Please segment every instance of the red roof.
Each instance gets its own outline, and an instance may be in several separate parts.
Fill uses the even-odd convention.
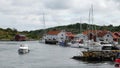
[[[117,38],[116,39],[120,38],[120,32],[113,32],[112,34],[113,38]]]
[[[111,31],[103,30],[104,31],[100,30],[86,30],[88,31],[84,31],[83,34],[88,35],[89,33],[93,33],[95,35],[96,33],[98,37],[102,37],[106,35],[106,34],[110,32]]]
[[[54,30],[52,31],[50,31],[46,34],[53,35],[58,35],[56,34],[60,33],[60,31]]]
[[[70,32],[66,32],[66,35],[70,37],[70,36],[73,37],[74,35]]]

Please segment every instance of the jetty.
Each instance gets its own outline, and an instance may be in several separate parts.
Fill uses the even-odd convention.
[[[117,58],[120,57],[120,48],[118,46],[114,46],[109,44],[110,45],[106,45],[94,46],[92,47],[91,45],[90,47],[87,51],[83,51],[81,52],[83,53],[78,56],[73,56],[72,58],[77,60],[90,61],[113,61]]]
[[[80,60],[85,61],[114,61],[117,57],[118,59],[118,56],[120,52],[120,50],[113,50],[109,51],[85,51],[81,52],[84,54],[80,56],[81,55],[77,56],[73,56],[72,59]]]

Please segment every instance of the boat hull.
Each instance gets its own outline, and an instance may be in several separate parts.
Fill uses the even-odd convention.
[[[58,42],[59,41],[54,41],[48,40],[50,41],[46,40],[45,39],[45,44],[57,44]]]
[[[19,49],[18,52],[20,54],[24,54],[29,53],[30,50],[28,49]]]

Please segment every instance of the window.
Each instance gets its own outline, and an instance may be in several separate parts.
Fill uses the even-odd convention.
[[[112,50],[119,50],[119,48],[118,48],[114,46],[113,45]]]
[[[53,40],[56,40],[54,37]]]
[[[85,36],[82,37],[85,38]]]
[[[108,39],[105,40],[108,41]]]
[[[63,34],[60,35],[63,36]]]
[[[109,35],[106,36],[109,37]]]
[[[101,41],[105,41],[103,39],[99,39]]]
[[[102,50],[111,50],[113,48],[110,46],[104,46],[103,45]]]
[[[118,50],[120,49],[114,46],[104,46],[103,45],[102,50]]]

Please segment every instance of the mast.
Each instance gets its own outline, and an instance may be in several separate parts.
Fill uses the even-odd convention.
[[[94,20],[93,7],[93,6],[92,4],[89,10],[89,16],[88,23],[92,25],[89,25],[88,30],[92,30],[87,32],[89,33],[90,32],[94,32],[95,29],[96,31],[96,26],[94,30],[94,25],[93,27],[94,23],[93,25]],[[96,32],[95,30],[95,34],[96,36]],[[90,34],[88,37],[90,38]],[[92,38],[93,39],[94,39],[93,35]]]
[[[89,31],[90,33],[89,29],[90,31],[90,27],[91,17],[90,19],[91,15],[90,12],[91,8],[90,7],[88,14],[89,12],[88,17],[88,39],[90,39]]]
[[[82,26],[81,21],[82,23],[81,17],[80,20],[80,34],[82,31]]]
[[[95,35],[95,41],[97,41],[97,32],[96,25],[94,25]],[[94,10],[93,12],[94,9],[92,4],[92,22],[94,22]]]
[[[45,13],[43,11],[43,22],[44,28],[43,27],[44,31],[43,35],[47,34],[46,33],[46,31],[45,30],[46,28],[45,24],[46,26],[45,21]]]
[[[43,18],[44,30],[46,28],[45,23],[45,13],[43,11]]]
[[[94,26],[93,22],[94,18],[93,20],[93,5],[91,5],[91,22],[92,26],[91,24],[92,33],[94,33],[94,31],[93,24]],[[92,37],[92,40],[94,40],[94,34]]]
[[[94,10],[93,12],[94,9],[92,4],[91,6],[92,10],[91,8],[92,14],[92,21],[93,27],[92,28],[94,29],[95,33],[94,41],[97,41],[97,32],[98,32],[95,25],[93,24],[94,20]]]
[[[91,5],[91,19],[92,17],[91,21],[92,25],[94,25],[93,23],[94,19],[93,14],[93,5]],[[93,26],[92,26],[92,30],[94,30]]]
[[[90,25],[89,25],[91,20],[90,17],[91,16],[90,13],[90,8],[89,11],[88,22],[89,23],[88,26],[88,30],[90,30]]]
[[[92,23],[93,25],[92,30],[94,27],[95,33],[95,40],[93,41],[97,41],[97,30],[95,25],[93,24],[94,20],[94,10],[93,12],[94,8],[93,10],[93,5],[91,5],[92,9],[91,12],[92,10]]]

